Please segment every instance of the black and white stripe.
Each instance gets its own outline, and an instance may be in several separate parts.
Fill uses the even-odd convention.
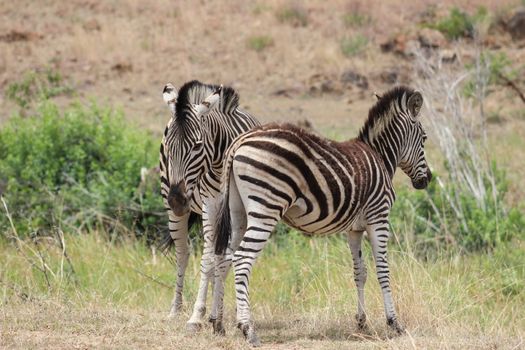
[[[347,232],[354,263],[354,269],[359,301],[357,318],[360,326],[365,324],[364,289],[366,273],[361,251],[361,242],[364,231],[368,233],[377,269],[377,276],[382,290],[388,324],[400,333],[403,329],[397,319],[391,294],[387,256],[387,243],[389,236],[388,216],[395,197],[392,179],[398,165],[410,177],[415,188],[425,188],[432,177],[424,155],[423,144],[426,137],[418,117],[423,101],[421,94],[405,87],[398,87],[386,93],[370,111],[369,116],[357,139],[339,143],[323,139],[291,125],[270,125],[249,132],[238,138],[228,152],[222,179],[224,196],[217,225],[218,231],[216,253],[220,258],[230,244],[228,255],[222,259],[218,258],[218,270],[223,280],[232,261],[234,266],[237,303],[237,322],[250,343],[257,345],[258,341],[251,318],[249,303],[249,280],[253,265],[278,221],[282,220],[303,232],[314,235]],[[222,294],[218,294],[217,307],[218,315],[214,331],[222,333]]]

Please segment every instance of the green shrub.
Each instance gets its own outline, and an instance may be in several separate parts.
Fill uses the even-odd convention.
[[[368,43],[368,39],[364,36],[360,34],[347,38],[344,38],[341,42],[341,50],[343,54],[347,57],[352,57],[357,55],[361,53],[366,47]]]
[[[158,163],[158,140],[125,122],[121,114],[94,104],[86,107],[79,104],[72,105],[62,113],[49,101],[42,101],[32,117],[13,116],[0,131],[0,176],[6,184],[4,196],[19,235],[49,231],[55,226],[68,226],[75,229],[86,227],[103,226],[115,234],[130,230],[140,235],[154,231],[165,224],[165,216],[156,184],[145,190],[138,187],[141,181],[141,167],[152,167]],[[7,232],[9,228],[6,215],[0,215],[0,232]]]
[[[515,79],[518,75],[518,71],[512,68],[512,60],[503,52],[497,52],[497,53],[486,51],[480,53],[480,66],[488,66],[488,85],[493,85],[498,83],[503,76],[509,79]],[[476,90],[476,81],[475,77],[470,79],[464,84],[463,92],[466,97],[474,97]],[[471,74],[474,74],[475,68],[475,64],[468,64],[465,66]]]
[[[32,102],[40,100],[45,100],[58,95],[65,94],[69,94],[73,92],[72,88],[63,84],[62,76],[59,73],[48,68],[42,71],[33,70],[33,71],[26,72],[22,80],[8,85],[6,92],[6,97],[14,102],[22,108],[27,108]]]
[[[264,35],[260,35],[262,36],[253,36],[248,39],[247,44],[248,48],[249,48],[257,52],[261,52],[268,47],[273,45],[274,42],[272,37]]]
[[[278,20],[282,23],[288,23],[295,27],[304,27],[308,25],[308,12],[301,4],[297,3],[295,4],[289,4],[283,7],[277,11],[276,16]]]
[[[446,17],[435,23],[428,24],[428,27],[436,29],[443,33],[448,38],[454,40],[463,37],[473,37],[474,35],[476,24],[489,19],[489,15],[487,9],[484,7],[478,7],[478,8],[474,15],[470,15],[455,6],[450,11],[449,16]]]
[[[401,237],[401,241],[417,246],[416,251],[422,255],[432,255],[439,250],[474,252],[491,250],[505,242],[509,242],[518,237],[523,237],[525,224],[525,215],[517,208],[506,209],[504,198],[507,191],[507,184],[505,173],[492,166],[496,181],[497,197],[493,198],[491,193],[487,193],[485,200],[486,206],[482,208],[471,194],[465,193],[455,186],[453,182],[442,183],[442,188],[435,179],[424,192],[403,188],[397,192],[397,198],[392,211],[392,226],[397,231],[411,231],[412,236]],[[459,195],[459,202],[462,208],[453,208],[449,199]]]
[[[343,15],[343,22],[346,27],[351,28],[359,28],[365,25],[367,25],[371,23],[371,17],[367,15],[356,12],[351,12],[353,13],[347,13]]]

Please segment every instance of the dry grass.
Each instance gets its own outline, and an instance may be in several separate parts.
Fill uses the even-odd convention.
[[[366,291],[366,299],[370,322],[368,331],[359,333],[352,318],[356,307],[355,287],[352,281],[351,257],[345,243],[337,239],[308,239],[294,234],[284,240],[273,241],[265,251],[255,270],[252,285],[252,302],[254,315],[261,339],[267,349],[329,349],[347,347],[362,349],[390,348],[466,349],[511,349],[523,346],[525,318],[521,310],[525,297],[523,290],[509,294],[504,292],[503,276],[509,271],[498,258],[482,256],[462,257],[426,263],[418,262],[409,251],[391,250],[391,266],[394,295],[400,317],[407,327],[407,335],[393,338],[385,325],[380,291],[371,265]],[[171,284],[173,268],[165,258],[153,256],[150,250],[137,242],[111,243],[95,234],[83,236],[66,236],[66,244],[75,272],[70,279],[57,277],[68,275],[61,263],[61,250],[51,245],[44,249],[43,259],[57,278],[50,277],[51,287],[46,287],[41,272],[31,267],[27,260],[9,244],[3,242],[0,250],[4,268],[1,276],[1,346],[5,348],[146,348],[230,349],[247,348],[239,332],[235,329],[233,288],[227,288],[226,317],[227,337],[214,337],[208,324],[197,336],[185,332],[185,322],[190,312],[190,303],[195,297],[197,284],[198,256],[191,257],[184,314],[175,321],[166,319],[172,290],[163,284]],[[523,253],[523,244],[514,248]],[[510,266],[519,269],[524,266]]]

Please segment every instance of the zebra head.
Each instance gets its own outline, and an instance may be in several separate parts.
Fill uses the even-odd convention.
[[[194,81],[184,85],[178,93],[172,84],[167,84],[163,91],[163,97],[172,113],[172,117],[166,129],[165,136],[165,150],[168,167],[169,191],[167,197],[168,204],[177,216],[182,216],[190,211],[190,200],[200,177],[207,169],[204,149],[203,145],[201,116],[218,103],[221,87],[211,86]]]
[[[399,165],[404,172],[410,177],[412,184],[415,189],[423,189],[427,187],[432,178],[432,175],[426,160],[424,149],[424,144],[427,138],[426,133],[423,128],[419,116],[423,103],[423,98],[420,92],[416,91],[407,91],[400,100],[400,114],[405,117],[401,127],[404,128],[404,137],[405,141],[401,148],[401,152],[399,161]]]

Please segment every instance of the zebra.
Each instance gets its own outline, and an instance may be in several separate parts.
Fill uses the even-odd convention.
[[[400,85],[386,92],[370,110],[369,115],[357,138],[344,142],[330,141],[288,124],[272,124],[251,131],[239,137],[228,150],[221,181],[222,199],[216,224],[218,233],[215,247],[217,271],[223,281],[232,262],[234,267],[238,326],[249,343],[256,346],[260,344],[251,317],[249,302],[249,281],[252,268],[278,221],[282,219],[289,225],[309,235],[324,235],[346,231],[354,266],[354,279],[357,287],[358,301],[356,318],[359,328],[365,327],[364,288],[367,276],[361,249],[362,238],[366,230],[371,244],[379,282],[382,291],[387,324],[399,334],[405,330],[397,318],[392,298],[387,257],[387,243],[389,236],[389,212],[395,198],[392,179],[398,166],[411,178],[414,189],[425,189],[433,176],[425,159],[424,144],[427,137],[418,116],[424,100],[421,93]],[[222,315],[222,298],[216,301],[217,317],[214,324],[214,332],[223,334]]]
[[[161,246],[164,250],[174,244],[177,267],[177,278],[175,292],[168,317],[174,318],[182,309],[182,297],[184,278],[189,256],[188,241],[188,230],[202,214],[204,239],[204,248],[201,263],[201,275],[198,295],[190,318],[187,324],[188,330],[196,330],[200,328],[206,309],[206,299],[208,284],[213,276],[214,266],[213,245],[214,239],[212,227],[208,223],[208,218],[211,213],[209,209],[216,200],[225,151],[236,136],[260,124],[255,118],[238,108],[239,96],[233,88],[204,84],[196,80],[185,83],[178,91],[170,82],[164,87],[163,97],[171,111],[171,118],[166,126],[160,147],[160,168],[161,194],[168,217],[169,234]],[[216,169],[213,176],[205,175],[209,169]]]

